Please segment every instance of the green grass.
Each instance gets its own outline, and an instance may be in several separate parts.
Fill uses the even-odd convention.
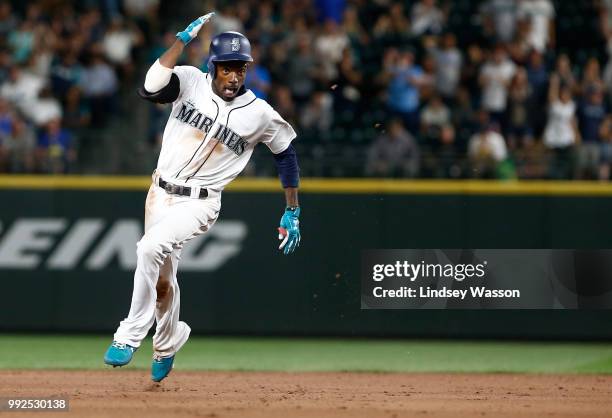
[[[591,373],[612,374],[612,344],[604,343],[489,342],[398,340],[362,340],[283,338],[239,338],[195,337],[190,339],[177,356],[176,367],[182,370],[243,370],[266,371],[366,371],[389,372],[458,372]],[[110,341],[110,336],[78,336],[0,335],[0,369],[103,369],[102,356]],[[147,339],[128,368],[149,368],[151,355],[151,340]]]

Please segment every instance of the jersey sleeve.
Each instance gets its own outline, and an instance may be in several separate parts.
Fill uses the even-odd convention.
[[[279,115],[277,111],[271,109],[271,118],[264,130],[263,134],[260,141],[268,146],[272,153],[277,154],[286,150],[293,139],[297,136],[292,126]]]
[[[197,81],[199,76],[201,75],[201,71],[195,67],[191,66],[174,66],[173,73],[177,75],[179,79],[180,85],[180,91],[177,100],[183,96],[184,92],[189,90],[195,85]]]

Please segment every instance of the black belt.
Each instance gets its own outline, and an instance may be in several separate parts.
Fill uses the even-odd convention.
[[[165,181],[160,177],[158,181],[160,187],[164,189],[167,193],[180,195],[190,197],[192,188],[187,186],[176,185]],[[208,190],[204,188],[200,188],[199,198],[202,199],[208,197]]]

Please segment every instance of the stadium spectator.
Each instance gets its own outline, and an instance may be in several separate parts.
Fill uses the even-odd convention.
[[[577,88],[577,84],[576,79],[572,71],[571,62],[567,54],[560,54],[556,61],[555,69],[552,74],[553,75],[559,78],[561,84],[566,85],[571,91],[575,92]]]
[[[80,86],[86,99],[89,101],[91,109],[91,122],[93,126],[100,127],[104,126],[108,118],[114,107],[114,96],[118,89],[118,81],[114,69],[107,63],[104,60],[100,53],[95,52],[91,55],[89,64],[83,69]]]
[[[331,81],[332,85],[332,94],[334,98],[334,107],[337,112],[346,111],[353,113],[357,111],[361,97],[360,90],[363,78],[361,72],[356,68],[351,50],[346,47],[342,54],[341,60],[338,64],[336,72],[337,76]]]
[[[13,12],[11,3],[6,0],[0,1],[0,36],[5,37],[10,33],[15,30],[18,25],[18,20],[16,16]]]
[[[455,127],[456,136],[455,144],[458,151],[464,151],[467,143],[472,134],[477,130],[477,118],[468,89],[464,87],[458,90],[456,99],[456,103],[452,113],[452,122]]]
[[[535,104],[545,107],[548,100],[548,93],[547,89],[549,82],[549,74],[545,65],[542,54],[534,50],[529,55],[528,63],[526,67],[527,71],[527,76],[532,92],[533,99]],[[545,123],[545,112],[538,112],[532,121],[534,125],[534,129],[539,132]]]
[[[366,174],[372,176],[395,177],[413,177],[417,176],[419,169],[419,151],[418,146],[414,138],[402,125],[401,119],[392,119],[387,127],[387,131],[378,136],[368,150],[366,166]]]
[[[608,115],[600,127],[601,149],[601,158],[599,164],[599,179],[607,181],[610,180],[612,160],[612,115]]]
[[[314,3],[317,9],[317,17],[320,22],[324,22],[330,20],[332,20],[337,23],[340,23],[346,4],[346,0],[316,0]]]
[[[337,76],[337,64],[342,60],[342,52],[350,45],[350,41],[347,35],[343,32],[341,27],[331,18],[325,21],[322,33],[316,39],[314,45],[314,49],[321,67],[320,69],[327,80],[331,80]]]
[[[461,83],[467,89],[470,96],[474,101],[474,106],[480,98],[481,88],[479,81],[481,70],[485,62],[485,51],[476,43],[472,43],[467,48],[466,61],[462,68]]]
[[[462,174],[463,170],[461,166],[461,160],[457,158],[458,151],[455,140],[455,130],[452,124],[445,124],[440,127],[439,134],[434,142],[429,143],[429,151],[424,154],[422,159],[421,170],[422,175],[426,177],[441,178],[459,178]]]
[[[612,3],[608,0],[603,0],[596,3],[599,7],[598,8],[600,22],[600,28],[602,35],[605,39],[609,39],[612,35]]]
[[[134,24],[130,25],[119,15],[113,17],[102,41],[102,46],[106,59],[120,70],[122,80],[127,82],[131,81],[135,69],[132,59],[133,49],[142,45],[144,41],[144,37],[141,31]]]
[[[282,117],[293,125],[295,125],[297,121],[297,113],[294,101],[293,100],[289,88],[283,85],[279,85],[272,89],[272,94],[271,101],[273,104],[273,106],[276,110]]]
[[[0,136],[0,173],[4,173],[8,172],[11,164],[11,155],[10,150],[6,142],[6,137]]]
[[[422,67],[423,73],[419,81],[419,90],[421,98],[421,102],[427,100],[431,97],[436,93],[436,62],[432,54],[426,54],[422,60]]]
[[[392,37],[393,34],[391,17],[386,13],[381,13],[376,20],[373,27],[372,32],[373,39],[379,44],[382,44]]]
[[[420,88],[424,82],[423,78],[424,74],[422,68],[414,63],[414,54],[412,50],[406,50],[399,52],[394,49],[389,49],[385,52],[383,76],[388,81],[387,100],[388,106],[392,114],[401,117],[407,129],[412,133],[417,133],[419,123],[418,114],[420,103]]]
[[[435,84],[438,92],[448,100],[454,97],[460,80],[462,63],[462,55],[456,45],[456,36],[452,33],[446,33],[442,39],[442,44],[441,48],[434,50],[433,53],[436,65],[436,79]]]
[[[390,27],[392,34],[400,39],[406,39],[410,34],[410,22],[406,16],[404,9],[404,4],[396,1],[397,2],[392,3],[389,9]]]
[[[595,57],[591,57],[587,62],[584,67],[582,79],[580,83],[579,90],[579,94],[586,96],[591,92],[597,90],[604,89],[605,87],[601,75],[599,60]]]
[[[20,109],[22,109],[37,98],[45,83],[45,80],[40,77],[23,70],[19,66],[15,65],[10,68],[8,80],[4,83],[0,89],[0,95],[7,100],[13,105]]]
[[[521,22],[516,26],[515,37],[507,44],[508,52],[512,60],[518,65],[522,66],[526,65],[529,59],[531,52],[534,51],[529,41],[529,26],[524,23],[526,22]]]
[[[34,171],[35,167],[34,155],[36,146],[36,137],[33,129],[24,121],[20,118],[16,117],[13,122],[12,126],[12,130],[10,134],[1,138],[2,146],[7,148],[10,158],[9,171],[13,173],[30,173]]]
[[[507,137],[509,149],[513,150],[532,140],[533,136],[532,119],[532,114],[535,110],[532,94],[532,89],[528,81],[527,72],[524,67],[519,67],[516,72],[509,89],[507,124]]]
[[[612,36],[607,40],[607,44],[606,48],[608,59],[602,76],[602,80],[604,83],[605,88],[608,95],[612,94]]]
[[[74,39],[80,50],[82,50],[91,45],[101,42],[104,36],[105,29],[100,10],[94,7],[90,9],[77,19],[77,23],[78,27],[73,34]]]
[[[13,129],[13,123],[16,116],[14,111],[6,100],[0,97],[0,136],[6,136],[10,135]]]
[[[451,120],[451,114],[449,109],[444,104],[440,97],[436,95],[434,95],[422,110],[420,115],[421,129],[421,134],[426,144],[437,143],[440,141],[441,131],[442,126],[449,124]]]
[[[301,106],[307,101],[316,87],[317,79],[317,70],[316,59],[311,51],[309,38],[302,36],[297,41],[296,49],[292,54],[292,58],[289,62],[288,67],[288,83],[295,101]]]
[[[259,43],[267,48],[272,42],[276,26],[272,1],[268,0],[265,0],[257,3],[257,18],[252,20],[251,31],[255,39],[258,39]]]
[[[52,95],[49,88],[46,87],[41,90],[38,97],[29,101],[21,107],[21,112],[29,122],[33,123],[37,128],[41,128],[52,120],[61,118],[63,113],[60,102]]]
[[[343,30],[349,38],[354,52],[359,53],[360,48],[368,44],[370,40],[367,32],[364,28],[359,18],[358,8],[354,5],[348,5],[344,11],[342,25]]]
[[[243,22],[239,18],[237,14],[237,8],[233,5],[229,3],[224,3],[220,10],[216,13],[215,17],[211,22],[214,28],[214,33],[217,33],[229,31],[236,31],[241,33],[244,32]]]
[[[519,19],[527,23],[529,28],[529,33],[528,37],[531,47],[535,50],[541,53],[545,52],[547,47],[554,48],[555,40],[555,29],[554,20],[555,12],[553,4],[550,0],[520,0],[517,13]]]
[[[255,95],[259,98],[266,100],[270,89],[270,74],[269,72],[262,63],[260,55],[260,50],[258,44],[253,44],[251,54],[253,58],[253,63],[250,64],[247,74],[245,82],[246,87],[252,90]]]
[[[11,164],[10,158],[11,158],[8,140],[12,134],[15,116],[5,99],[0,98],[0,172],[7,172]]]
[[[133,21],[138,25],[140,31],[150,40],[159,32],[159,20],[158,16],[160,1],[158,0],[123,0],[122,5],[127,17]],[[113,14],[112,18],[118,14]]]
[[[516,70],[515,64],[508,58],[505,50],[501,45],[497,45],[494,50],[490,58],[481,69],[479,80],[482,90],[482,108],[488,112],[491,120],[499,124],[504,129],[504,119],[507,103],[508,89]]]
[[[582,140],[577,150],[577,178],[594,179],[598,178],[599,165],[601,157],[601,147],[600,128],[606,116],[606,107],[604,103],[604,98],[603,91],[599,90],[594,90],[587,93],[585,97],[579,102],[578,111],[578,123]]]
[[[63,101],[69,89],[79,84],[83,69],[78,60],[77,54],[72,51],[66,51],[57,62],[52,65],[50,77],[52,92]]]
[[[34,27],[34,23],[27,20],[20,23],[17,29],[11,31],[8,37],[8,44],[13,52],[13,59],[15,63],[20,64],[25,63],[28,59],[33,50],[35,38]]]
[[[36,154],[38,169],[42,172],[55,174],[66,173],[70,171],[76,159],[76,151],[72,136],[69,131],[62,128],[60,119],[54,119],[48,123],[46,127],[41,133],[38,139]]]
[[[541,140],[536,140],[525,142],[522,147],[516,150],[513,155],[515,162],[518,179],[542,179],[548,177],[550,170],[550,161],[548,150]]]
[[[497,130],[497,125],[489,120],[489,116],[485,111],[481,111],[479,115],[480,129],[469,139],[468,150],[468,156],[470,161],[471,171],[471,177],[478,178],[496,178],[498,175],[498,170],[501,162],[505,160],[507,156],[507,149],[505,141],[503,137]]]
[[[552,157],[550,177],[558,179],[571,179],[575,145],[580,142],[575,115],[576,110],[576,106],[573,100],[571,91],[568,87],[561,85],[560,81],[558,77],[551,77],[549,92],[549,98],[548,119],[544,134],[544,143],[552,153]]]
[[[445,14],[436,4],[436,0],[419,0],[413,5],[411,13],[411,31],[414,36],[419,36],[425,34],[440,34],[444,28],[445,18]]]
[[[480,9],[481,17],[483,21],[484,30],[486,37],[493,37],[496,42],[507,43],[511,42],[514,38],[517,18],[517,0],[488,0],[482,4]]]
[[[81,100],[81,91],[77,86],[73,86],[67,91],[65,98],[64,115],[63,119],[65,128],[75,131],[89,126],[91,119],[91,112],[88,103],[85,101]]]
[[[315,91],[311,99],[304,108],[300,115],[300,126],[309,137],[315,138],[326,139],[333,123],[333,100],[329,93],[321,91]]]

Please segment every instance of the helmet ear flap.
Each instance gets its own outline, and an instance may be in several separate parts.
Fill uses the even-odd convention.
[[[211,76],[214,79],[216,75],[216,67],[212,59],[214,57],[211,57],[208,61],[207,65],[208,71],[208,72]]]

